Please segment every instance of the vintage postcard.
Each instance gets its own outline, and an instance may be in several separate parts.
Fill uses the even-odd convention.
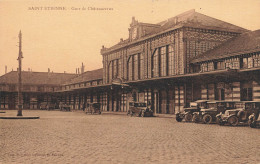
[[[0,0],[0,163],[121,163],[189,163],[193,164],[210,163],[260,163],[260,130],[260,20],[260,0],[254,0],[210,0],[141,0]]]

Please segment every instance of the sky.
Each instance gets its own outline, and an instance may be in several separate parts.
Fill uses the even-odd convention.
[[[7,66],[7,72],[17,69],[18,65],[17,56],[18,58],[18,36],[20,29],[22,32],[22,49],[23,53],[22,70],[27,71],[30,69],[37,72],[47,72],[49,67],[52,72],[76,73],[76,68],[80,68],[83,61],[86,71],[102,68],[102,57],[100,53],[101,46],[110,47],[119,42],[121,38],[128,39],[128,31],[133,15],[139,22],[150,23],[158,23],[168,19],[189,10],[194,9],[198,12],[230,23],[250,30],[255,30],[260,29],[260,0],[198,0],[101,0],[0,0],[0,76],[5,73],[5,66]],[[104,8],[112,8],[113,10],[100,11],[94,10],[89,10],[89,7]],[[45,10],[44,7],[64,7],[66,10]],[[42,10],[36,10],[36,7],[42,7]]]

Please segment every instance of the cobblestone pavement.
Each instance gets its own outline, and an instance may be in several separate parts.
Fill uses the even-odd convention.
[[[260,130],[250,128],[246,126],[235,127],[212,125],[185,123],[178,123],[172,118],[164,118],[158,117],[150,118],[128,117],[125,115],[113,115],[109,114],[97,115],[87,115],[82,112],[39,111],[29,111],[24,110],[22,115],[27,116],[38,115],[41,119],[31,120],[0,120],[0,163],[86,163],[164,163],[242,163],[260,163]],[[17,111],[7,111],[7,113],[0,115],[15,115]]]

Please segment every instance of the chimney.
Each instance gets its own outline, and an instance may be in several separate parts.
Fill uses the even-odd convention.
[[[76,74],[78,74],[77,70],[78,70],[76,67]]]
[[[50,76],[50,68],[48,68],[48,79]]]
[[[28,68],[28,72],[30,72],[30,68]]]
[[[81,69],[77,68],[78,70],[78,74],[80,74],[80,70]]]
[[[7,72],[7,66],[5,64],[5,75]]]
[[[120,42],[123,42],[123,38],[120,38]]]
[[[84,73],[84,67],[86,66],[84,66],[82,61],[81,73],[81,74]]]

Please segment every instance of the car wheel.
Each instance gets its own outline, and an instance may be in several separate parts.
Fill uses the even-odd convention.
[[[187,122],[191,122],[192,120],[192,114],[188,113],[186,114],[185,115],[185,121]]]
[[[194,114],[192,118],[192,121],[196,123],[199,123],[200,119],[199,115],[198,114]]]
[[[222,126],[226,123],[220,119],[218,123],[221,127]]]
[[[249,126],[252,128],[256,128],[256,121],[254,121],[250,123]]]
[[[176,120],[177,122],[181,122],[183,118],[182,118],[178,115],[176,115]]]
[[[248,123],[251,128],[255,128],[256,126],[256,121],[254,121],[254,117],[253,117],[249,119],[248,122]]]
[[[205,114],[203,117],[203,121],[205,124],[209,124],[212,123],[212,116],[208,114]]]
[[[238,118],[235,116],[230,116],[232,117],[228,118],[228,123],[232,126],[237,126],[238,124]]]

